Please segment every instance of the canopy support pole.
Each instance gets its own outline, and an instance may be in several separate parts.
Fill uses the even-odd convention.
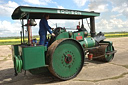
[[[28,36],[28,44],[30,45],[31,44],[30,33],[30,24],[29,17],[29,13],[27,16],[27,24]]]
[[[24,39],[24,20],[22,18],[22,27],[23,39],[23,44],[25,42]]]
[[[82,18],[82,23],[81,28],[84,28],[83,20]]]
[[[94,17],[90,17],[90,29],[91,37],[94,37],[96,33],[95,30],[95,18]]]

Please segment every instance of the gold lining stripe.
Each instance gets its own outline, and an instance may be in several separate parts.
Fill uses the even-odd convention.
[[[95,45],[95,41],[93,37],[92,39],[94,43],[94,47]]]
[[[88,48],[88,43],[86,39],[87,38],[84,38],[84,39],[86,43]]]

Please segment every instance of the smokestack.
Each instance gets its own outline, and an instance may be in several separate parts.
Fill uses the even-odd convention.
[[[95,30],[95,19],[96,18],[92,17],[90,19],[90,31],[91,37],[94,37],[96,33]]]

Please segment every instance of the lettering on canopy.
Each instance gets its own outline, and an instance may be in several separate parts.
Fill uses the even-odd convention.
[[[57,10],[57,13],[68,14],[72,14],[81,15],[81,12],[77,11],[64,10]]]

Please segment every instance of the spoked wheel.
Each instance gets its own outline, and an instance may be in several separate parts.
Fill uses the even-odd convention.
[[[48,49],[47,55],[47,59],[49,64],[49,67],[48,68],[51,73],[55,76],[62,80],[67,80],[75,77],[81,70],[83,66],[84,60],[84,54],[83,50],[81,46],[76,40],[70,39],[59,39],[61,40],[56,40]]]

